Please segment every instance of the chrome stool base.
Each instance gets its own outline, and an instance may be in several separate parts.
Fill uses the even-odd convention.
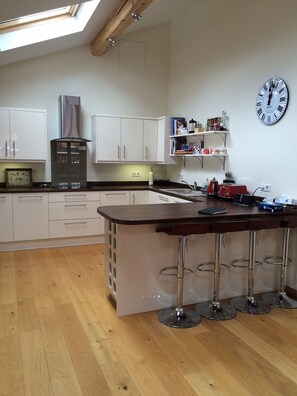
[[[263,314],[267,313],[271,311],[271,306],[260,298],[253,297],[252,299],[245,297],[239,296],[241,297],[236,297],[231,299],[230,302],[233,307],[237,310],[244,313],[257,315],[258,314]]]
[[[199,324],[201,320],[200,315],[196,311],[183,308],[182,310],[172,307],[174,308],[167,308],[160,311],[158,317],[159,321],[165,325],[175,328],[190,328],[195,326]]]
[[[235,309],[229,304],[223,303],[214,303],[210,301],[206,301],[208,302],[203,302],[196,304],[195,309],[202,317],[213,320],[229,320],[235,317],[237,313]]]
[[[262,299],[266,302],[275,307],[288,309],[292,309],[297,308],[297,300],[294,299],[288,296],[284,293],[276,292],[269,292],[262,295]]]

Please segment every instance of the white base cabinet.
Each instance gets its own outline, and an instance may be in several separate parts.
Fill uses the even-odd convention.
[[[49,237],[48,222],[48,193],[39,193],[35,194],[27,193],[21,194],[13,194],[13,227],[14,239],[15,241],[26,240],[45,239]]]
[[[60,192],[54,193],[50,193],[49,201],[49,232],[50,238],[57,238],[83,236],[94,235],[98,235],[103,233],[103,222],[101,217],[97,212],[97,208],[101,205],[100,198],[100,192],[94,192],[74,192],[64,193]]]
[[[9,242],[13,240],[13,225],[12,204],[12,194],[0,194],[0,216],[1,220],[0,235],[0,242]]]
[[[44,162],[47,158],[47,115],[46,110],[25,109],[9,108],[0,108],[0,160],[29,161]]]

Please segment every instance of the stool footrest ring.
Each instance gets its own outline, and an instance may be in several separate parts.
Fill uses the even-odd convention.
[[[167,276],[174,276],[176,277],[178,272],[178,268],[177,266],[173,266],[171,267],[166,267],[161,270],[160,271],[160,275]],[[184,268],[184,275],[188,275],[193,274],[193,270],[192,270],[188,268]]]
[[[250,260],[246,259],[236,259],[238,260],[234,260],[231,264],[233,267],[238,268],[248,268],[248,261]],[[255,261],[255,267],[263,264],[259,261]]]
[[[203,272],[214,272],[215,263],[213,262],[203,262],[197,266],[197,270]],[[222,263],[220,264],[221,270],[224,270],[229,269],[229,266],[226,264]]]
[[[266,264],[275,265],[283,265],[283,257],[281,256],[269,256],[264,259],[264,261]],[[293,261],[292,260],[291,258],[288,258],[288,263]]]

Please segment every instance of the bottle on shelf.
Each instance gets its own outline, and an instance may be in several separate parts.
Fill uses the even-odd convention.
[[[151,167],[151,171],[149,173],[149,185],[153,185],[153,176],[154,178],[153,171],[153,167]]]

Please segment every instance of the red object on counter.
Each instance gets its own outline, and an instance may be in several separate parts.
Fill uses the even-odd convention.
[[[218,198],[229,199],[231,199],[230,200],[234,198],[235,194],[239,193],[240,194],[248,194],[248,191],[246,185],[244,185],[233,183],[223,183],[218,186],[218,195],[217,193]]]
[[[218,182],[214,177],[209,183],[207,192],[207,196],[211,198],[217,197],[218,191]]]

